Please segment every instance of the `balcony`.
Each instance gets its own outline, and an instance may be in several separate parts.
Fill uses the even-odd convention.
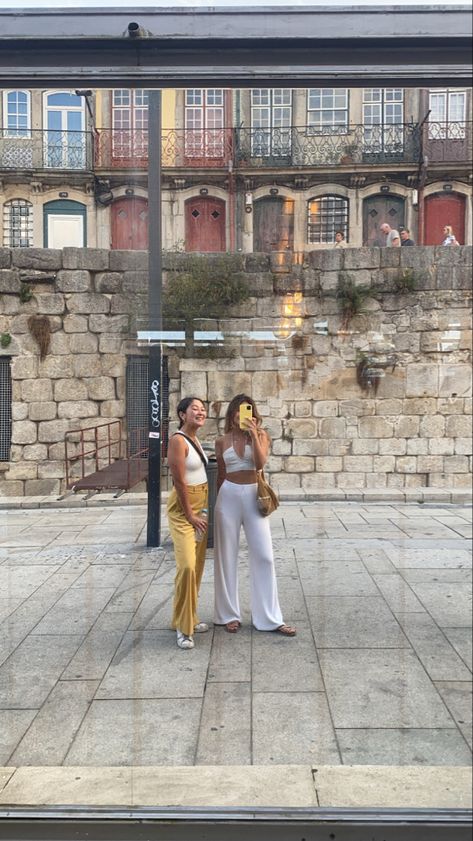
[[[203,130],[175,129],[162,129],[162,167],[177,168],[181,167],[192,168],[225,168],[233,158],[233,129],[223,128]],[[98,129],[96,138],[95,161],[96,169],[133,169],[137,170],[148,169],[148,132],[143,130],[126,130]]]
[[[21,134],[13,134],[9,129],[2,129],[0,133],[0,170],[32,171],[43,170],[91,171],[93,158],[93,134],[89,132],[44,130],[26,130]]]
[[[472,152],[472,122],[427,122],[423,130],[423,149],[429,163],[456,163],[471,162],[473,157]]]

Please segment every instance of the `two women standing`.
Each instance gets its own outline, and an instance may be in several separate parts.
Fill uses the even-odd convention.
[[[260,514],[257,505],[257,471],[263,468],[269,453],[270,439],[261,426],[261,419],[253,400],[242,393],[231,401],[226,414],[224,435],[216,441],[218,496],[214,514],[215,544],[215,623],[224,625],[228,632],[235,633],[242,626],[238,594],[238,557],[240,532],[243,525],[249,547],[251,608],[254,627],[263,631],[275,631],[285,636],[295,636],[295,629],[284,624],[278,598],[269,521]],[[196,436],[206,420],[206,411],[201,399],[188,397],[181,401],[178,407],[180,429],[171,439],[167,461],[175,484],[168,501],[168,517],[176,558],[175,592],[172,624],[177,632],[177,643],[180,648],[194,648],[193,634],[208,630],[208,625],[199,622],[197,615],[197,600],[204,567],[207,538],[206,533],[207,521],[201,514],[207,507],[208,495],[204,462],[206,458]],[[242,403],[251,405],[252,415],[244,429],[240,429],[239,410]],[[203,533],[203,539],[195,540]]]

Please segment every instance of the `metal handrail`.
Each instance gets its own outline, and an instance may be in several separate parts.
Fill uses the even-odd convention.
[[[122,458],[122,449],[123,445],[122,434],[122,424],[120,420],[113,421],[88,427],[69,430],[65,433],[65,456],[66,478],[66,486],[69,491],[73,487],[77,481],[77,477],[70,477],[70,469],[76,461],[81,461],[81,478],[85,478],[85,462],[87,457],[94,459],[96,472],[100,469],[100,461],[99,452],[104,449],[108,451],[108,466],[115,461]],[[72,444],[78,442],[68,442],[68,436],[79,435],[80,451],[70,455],[69,448]],[[88,450],[84,449],[85,440],[84,435],[89,432],[93,429],[93,436],[94,446]],[[106,438],[105,443],[99,445],[99,429],[106,429]],[[112,427],[118,426],[118,437],[112,440]],[[119,450],[117,458],[112,455],[112,447],[118,445]]]
[[[34,169],[80,171],[91,171],[93,167],[94,155],[94,133],[90,131],[67,131],[48,129],[16,129],[2,128],[0,132],[0,169],[30,170]]]

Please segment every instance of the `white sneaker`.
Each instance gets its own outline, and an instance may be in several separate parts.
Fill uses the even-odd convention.
[[[203,622],[199,622],[199,623],[195,625],[194,630],[195,633],[204,633],[209,631],[209,626],[207,623]]]
[[[192,636],[185,635],[179,630],[177,630],[177,644],[179,648],[184,649],[190,649],[194,648],[194,642]]]

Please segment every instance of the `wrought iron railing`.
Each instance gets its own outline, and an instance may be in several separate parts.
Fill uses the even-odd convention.
[[[420,149],[420,132],[414,124],[398,124],[396,125],[351,125],[347,127],[323,127],[319,129],[312,127],[294,127],[266,129],[240,128],[237,132],[236,158],[238,166],[260,167],[297,166],[326,167],[403,162],[414,162],[418,160]]]
[[[454,122],[426,122],[421,129],[414,123],[381,126],[353,125],[346,127],[301,127],[213,129],[204,130],[164,129],[162,133],[162,165],[166,168],[228,168],[230,162],[238,169],[281,167],[344,167],[383,164],[416,163],[425,155],[429,162],[467,163],[472,161],[472,122]],[[95,132],[26,130],[15,133],[3,128],[0,132],[0,170],[55,170],[82,171],[124,169],[146,170],[148,166],[148,132],[143,130],[123,130],[99,129]]]
[[[192,130],[186,129],[162,129],[162,163],[163,167],[219,168],[226,167],[233,158],[233,129],[222,128],[222,129]],[[148,132],[141,130],[125,130],[99,129],[97,133],[95,159],[96,167],[100,169],[146,169],[148,161]]]
[[[442,162],[448,163],[463,162],[471,162],[473,157],[472,140],[472,121],[463,121],[461,122],[427,122],[423,128],[423,151],[429,163]]]
[[[14,131],[4,128],[0,133],[0,169],[11,170],[36,170],[40,169],[69,170],[79,171],[92,169],[93,161],[93,136],[92,132],[44,130],[28,130]]]

